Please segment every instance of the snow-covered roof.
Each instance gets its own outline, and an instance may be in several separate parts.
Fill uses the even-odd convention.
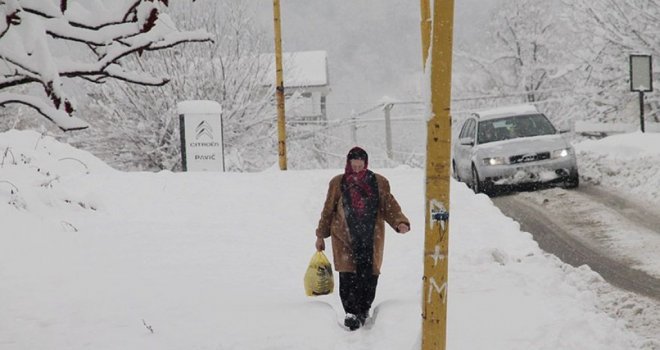
[[[283,75],[285,88],[309,87],[314,86],[328,86],[327,63],[327,55],[326,51],[301,51],[299,52],[286,52],[282,54],[283,64]],[[275,79],[275,54],[264,54],[259,58],[265,61],[269,68],[269,72],[265,77],[264,85],[270,85],[274,83]]]
[[[216,101],[204,100],[189,100],[177,103],[177,109],[179,114],[220,114],[222,109],[220,104]]]
[[[538,109],[533,105],[526,104],[522,105],[505,106],[500,107],[481,110],[474,113],[478,115],[481,120],[490,119],[508,116],[521,115],[536,113],[539,113]]]

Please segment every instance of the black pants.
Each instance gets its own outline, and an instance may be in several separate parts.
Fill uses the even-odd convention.
[[[371,307],[375,297],[376,289],[379,276],[371,273],[361,274],[346,272],[340,272],[340,295],[343,307],[346,313],[349,313],[357,315],[362,314],[367,314]]]

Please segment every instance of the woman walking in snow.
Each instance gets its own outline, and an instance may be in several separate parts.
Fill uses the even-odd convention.
[[[384,240],[384,222],[388,223],[393,229],[402,234],[407,233],[410,229],[410,222],[402,212],[398,203],[391,193],[389,183],[386,178],[367,169],[368,163],[368,156],[365,150],[355,147],[348,152],[344,175],[336,175],[330,182],[326,200],[316,232],[316,249],[320,251],[325,250],[325,238],[332,237],[334,266],[340,277],[340,296],[346,315],[344,323],[351,331],[364,325],[374,299],[383,256]]]

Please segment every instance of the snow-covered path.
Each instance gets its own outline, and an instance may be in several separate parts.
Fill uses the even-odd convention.
[[[375,303],[379,310],[376,324],[371,328],[348,333],[336,325],[343,315],[337,294],[315,298],[305,297],[301,278],[314,249],[314,231],[330,177],[340,170],[269,172],[255,174],[161,173],[122,173],[111,170],[90,155],[46,138],[35,147],[39,134],[29,132],[0,133],[0,150],[11,145],[14,158],[27,161],[6,162],[0,172],[0,180],[9,181],[20,190],[12,195],[8,184],[0,187],[0,349],[32,349],[417,349],[419,343],[423,229],[422,170],[401,168],[379,171],[389,178],[393,192],[412,221],[412,232],[403,236],[388,230],[383,270]],[[475,195],[462,184],[453,182],[452,199],[448,344],[449,349],[659,349],[660,339],[644,336],[601,309],[603,279],[586,267],[573,268],[540,250],[529,234],[521,232],[517,223],[503,216],[485,195]],[[90,174],[76,162],[58,160],[70,156],[86,163]],[[624,303],[619,297],[608,302]]]

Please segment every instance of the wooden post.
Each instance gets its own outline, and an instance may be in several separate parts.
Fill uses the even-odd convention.
[[[392,139],[391,116],[391,111],[394,105],[390,103],[391,104],[387,104],[382,108],[384,109],[385,121],[386,150],[387,154],[389,160],[393,160],[393,152]]]
[[[352,110],[351,117],[351,139],[353,143],[353,145],[357,145],[358,144],[357,135],[357,116],[355,112],[353,111]]]

